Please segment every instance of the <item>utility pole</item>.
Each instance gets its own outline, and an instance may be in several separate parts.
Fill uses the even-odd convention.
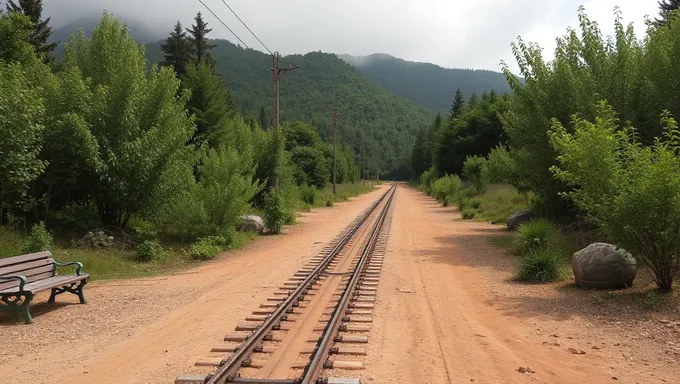
[[[337,119],[346,115],[338,114],[335,110],[331,110],[331,114],[333,122],[333,172],[332,176],[333,188],[333,195],[337,195],[336,187],[337,179],[336,151],[337,144],[336,133],[336,129]]]
[[[298,66],[289,66],[284,68],[280,68],[280,55],[278,51],[272,55],[272,66],[271,70],[273,75],[274,90],[273,111],[273,132],[275,141],[278,145],[279,124],[280,122],[279,115],[280,117],[279,102],[279,91],[280,87],[279,82],[282,74],[299,68]],[[273,180],[273,185],[275,190],[278,191],[279,180],[278,179],[278,158],[274,165]]]

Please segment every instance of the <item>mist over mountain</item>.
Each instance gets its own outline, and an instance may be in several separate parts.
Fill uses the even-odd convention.
[[[503,73],[485,70],[459,69],[448,69],[434,64],[408,61],[385,54],[374,54],[367,56],[359,57],[348,55],[339,55],[340,58],[356,67],[364,75],[393,93],[400,96],[439,112],[445,112],[449,110],[456,89],[460,88],[466,99],[474,92],[480,96],[483,92],[493,90],[499,93],[506,93],[511,91]]]
[[[101,19],[101,15],[94,15],[94,14],[76,20],[58,28],[54,28],[49,42],[60,42],[60,46],[57,50],[56,54],[58,58],[62,55],[63,45],[67,42],[72,34],[77,33],[81,28],[87,36],[91,35],[92,31],[99,23]],[[129,30],[131,35],[137,42],[144,43],[151,43],[163,39],[167,36],[167,31],[161,30],[154,30],[142,22],[123,18],[119,18],[122,23],[128,24]]]

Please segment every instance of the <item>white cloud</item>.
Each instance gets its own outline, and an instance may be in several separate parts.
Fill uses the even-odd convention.
[[[546,58],[551,59],[556,37],[565,33],[568,26],[577,27],[577,8],[583,3],[590,18],[599,22],[606,35],[613,32],[613,9],[618,4],[621,8],[625,22],[634,22],[639,33],[644,32],[643,16],[647,14],[653,17],[658,13],[656,1],[626,0],[357,0],[292,0],[284,1],[262,0],[226,0],[271,49],[277,49],[284,54],[317,51],[363,55],[377,52],[390,54],[410,60],[431,62],[447,67],[480,68],[498,70],[500,59],[514,63],[509,44],[520,34],[526,41],[534,41],[543,47]],[[237,41],[218,21],[204,9],[198,0],[61,0],[45,2],[45,11],[52,16],[55,27],[69,22],[85,13],[100,12],[105,8],[125,18],[143,21],[150,27],[169,32],[177,18],[188,25],[197,11],[202,11],[213,29],[212,36]],[[202,0],[249,45],[257,49],[264,50],[219,0]]]

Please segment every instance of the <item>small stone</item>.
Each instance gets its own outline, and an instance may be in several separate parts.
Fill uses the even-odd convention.
[[[659,322],[663,324],[668,324],[669,322],[669,320],[663,319],[659,320]]]
[[[615,376],[612,376],[613,381],[614,380],[618,380],[619,379]]]
[[[526,373],[527,371],[528,370],[524,367],[521,366],[516,370],[520,373]]]
[[[579,355],[583,355],[587,353],[586,352],[582,350],[579,350],[571,347],[567,349],[567,350],[573,354]]]
[[[526,372],[531,374],[535,373],[535,371],[529,367],[526,367]]]
[[[557,338],[560,337],[556,334],[552,334],[548,337],[552,337]]]
[[[595,345],[594,346],[593,344],[592,349],[599,350],[600,350],[600,347]]]

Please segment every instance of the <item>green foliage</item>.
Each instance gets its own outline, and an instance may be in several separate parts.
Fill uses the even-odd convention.
[[[17,12],[12,12],[6,15],[0,15],[0,60],[7,62],[25,62],[31,59],[35,51],[29,42],[33,29],[33,24],[29,18]]]
[[[157,240],[145,240],[138,246],[135,259],[140,262],[148,262],[153,261],[159,259],[163,251],[163,249]]]
[[[543,249],[548,247],[555,242],[558,231],[556,226],[550,220],[539,218],[520,224],[513,236],[514,236],[514,241],[513,248],[522,255],[538,249]]]
[[[475,213],[474,209],[470,208],[467,208],[462,211],[462,218],[465,220],[470,220],[474,219],[475,215]]]
[[[210,260],[216,257],[220,253],[227,243],[226,238],[219,236],[210,236],[208,237],[203,237],[199,239],[190,247],[189,252],[190,257],[195,260]]]
[[[490,151],[487,157],[486,166],[486,173],[489,183],[507,183],[513,179],[514,168],[514,164],[510,155],[509,151],[505,148],[499,145]]]
[[[43,126],[45,110],[44,103],[40,95],[40,90],[32,86],[29,76],[18,63],[6,63],[0,60],[0,122],[0,138],[0,200],[0,225],[2,222],[5,208],[24,204],[29,186],[44,170],[46,164],[38,156],[41,150]]]
[[[24,245],[22,252],[23,254],[45,251],[50,250],[53,239],[52,236],[45,227],[44,222],[39,222],[38,224],[33,226],[29,235],[26,239]]]
[[[489,184],[484,193],[475,198],[481,203],[476,210],[476,218],[481,221],[500,223],[504,223],[506,219],[517,211],[529,209],[530,201],[530,197],[520,193],[513,187],[509,185]]]
[[[580,33],[572,30],[558,40],[554,60],[546,64],[539,47],[520,40],[512,46],[525,83],[518,81],[508,66],[504,69],[514,93],[513,101],[509,110],[502,115],[502,121],[512,144],[511,157],[515,164],[512,184],[521,191],[534,191],[552,215],[562,215],[575,213],[559,194],[569,189],[564,180],[553,178],[550,168],[557,164],[557,154],[547,141],[552,118],[567,126],[574,114],[591,122],[598,114],[598,103],[605,99],[623,120],[638,128],[639,141],[647,146],[660,134],[657,117],[666,109],[674,116],[680,116],[680,76],[677,47],[680,43],[680,22],[659,28],[649,28],[645,39],[638,40],[631,25],[627,27],[622,24],[620,11],[616,9],[615,34],[610,40],[604,36],[595,22],[589,20],[582,7],[579,11]]]
[[[654,19],[657,26],[664,26],[668,24],[672,19],[672,12],[680,8],[680,0],[659,0],[658,3],[660,9],[660,13],[659,18]]]
[[[300,188],[300,197],[303,202],[311,206],[315,206],[316,196],[316,189],[313,187],[306,184],[302,184]]]
[[[168,204],[157,218],[159,225],[167,231],[176,233],[185,238],[193,238],[214,235],[224,235],[234,230],[240,216],[246,213],[250,207],[249,202],[261,188],[259,184],[253,180],[253,168],[252,161],[248,157],[248,147],[244,145],[240,154],[235,148],[227,147],[206,150],[197,169],[198,180],[194,182],[192,177],[184,181],[186,189]],[[237,121],[234,125],[243,124]]]
[[[205,62],[210,65],[214,64],[210,50],[217,46],[208,41],[207,35],[213,30],[211,28],[207,28],[208,23],[203,20],[201,12],[199,12],[194,19],[196,23],[191,26],[192,27],[185,30],[189,33],[189,38],[191,45],[191,50],[194,55],[193,59],[194,63],[201,64]]]
[[[451,91],[459,88],[462,97],[467,97],[473,93],[481,94],[492,89],[505,93],[511,91],[501,73],[485,70],[459,69],[444,68],[428,63],[418,63],[408,61],[382,54],[375,54],[365,57],[339,56],[344,60],[356,66],[359,71],[373,81],[395,94],[436,111],[443,113],[448,112],[451,102]]]
[[[42,181],[45,191],[52,191],[46,197],[58,199],[70,194],[71,185],[64,185],[65,179],[75,180],[77,188],[82,188],[82,194],[94,197],[103,225],[125,226],[133,214],[153,213],[160,205],[183,190],[193,161],[191,148],[185,145],[194,130],[193,120],[186,115],[186,96],[178,98],[179,82],[170,68],[147,67],[143,51],[129,35],[127,28],[109,14],[105,14],[100,24],[94,30],[90,40],[83,33],[73,37],[66,47],[66,54],[59,77],[59,85],[49,96],[48,140],[44,141],[46,157],[50,164]],[[73,159],[63,157],[78,153]],[[45,204],[51,206],[49,199]]]
[[[328,207],[332,207],[334,204],[332,200],[326,200],[325,206]]]
[[[270,233],[277,234],[281,232],[282,227],[285,223],[287,214],[283,199],[280,193],[273,191],[271,191],[266,195],[264,209],[264,219],[265,225],[269,230]]]
[[[463,174],[467,182],[474,186],[478,194],[482,192],[487,182],[487,162],[485,158],[480,156],[468,156],[463,166]]]
[[[194,53],[193,46],[192,46],[180,21],[177,22],[173,30],[163,44],[161,44],[161,49],[164,53],[164,60],[160,65],[167,66],[172,66],[179,77],[183,77],[187,71],[187,67],[191,60]]]
[[[432,184],[432,193],[435,198],[441,203],[455,201],[457,197],[462,184],[460,178],[456,175],[446,175],[436,180]]]
[[[619,128],[613,110],[605,104],[601,104],[595,123],[576,117],[573,123],[573,133],[569,133],[558,121],[554,121],[550,137],[553,147],[557,152],[559,165],[551,168],[557,178],[574,188],[565,195],[587,214],[589,219],[604,231],[607,236],[640,259],[651,271],[655,281],[661,290],[671,291],[673,279],[680,268],[680,156],[680,132],[675,121],[666,112],[662,117],[662,122],[665,127],[663,137],[657,139],[652,146],[642,146],[638,140],[638,131],[630,127]]]
[[[336,55],[318,52],[314,52],[304,55],[291,55],[283,58],[285,62],[298,65],[306,70],[286,73],[280,83],[281,105],[281,122],[303,121],[315,127],[324,141],[331,142],[332,124],[328,111],[333,108],[339,109],[347,114],[338,124],[338,145],[350,148],[358,163],[361,178],[367,179],[376,175],[388,176],[393,170],[395,175],[405,179],[409,176],[406,168],[417,131],[432,118],[431,112],[391,93],[363,76],[360,72],[340,59]],[[247,114],[257,117],[263,108],[271,116],[271,73],[264,66],[271,65],[271,56],[254,50],[243,48],[223,40],[212,40],[217,46],[211,52],[216,62],[216,71],[223,75],[237,108]],[[151,62],[161,62],[163,57],[158,44],[149,44],[148,57]]]
[[[522,258],[515,272],[515,279],[521,281],[535,283],[547,283],[562,279],[564,276],[563,268],[559,253],[549,248],[544,247],[532,250]]]
[[[429,195],[432,195],[432,190],[433,184],[437,178],[437,173],[436,169],[433,165],[432,167],[421,174],[420,179],[420,184],[425,192]]]
[[[644,296],[643,301],[645,307],[651,310],[655,311],[659,310],[659,308],[661,301],[661,295],[657,292],[649,292]]]
[[[186,73],[182,83],[183,87],[190,91],[191,95],[187,103],[187,108],[195,117],[196,129],[192,139],[193,143],[198,146],[206,144],[211,148],[215,148],[222,144],[230,145],[236,141],[242,130],[232,129],[231,123],[234,113],[230,94],[224,83],[208,63],[202,62],[198,65],[192,64],[186,66]]]
[[[307,184],[312,185],[319,189],[324,187],[328,182],[331,173],[330,164],[319,149],[312,147],[297,147],[292,150],[291,155],[292,162],[295,166],[294,171],[295,180],[298,185]]]
[[[40,56],[45,63],[51,64],[54,60],[52,53],[57,46],[57,42],[47,43],[52,33],[52,28],[48,26],[50,18],[42,19],[42,11],[43,9],[42,0],[8,0],[6,8],[9,13],[19,13],[28,17],[31,22],[31,32],[27,41],[34,47],[35,52]]]

